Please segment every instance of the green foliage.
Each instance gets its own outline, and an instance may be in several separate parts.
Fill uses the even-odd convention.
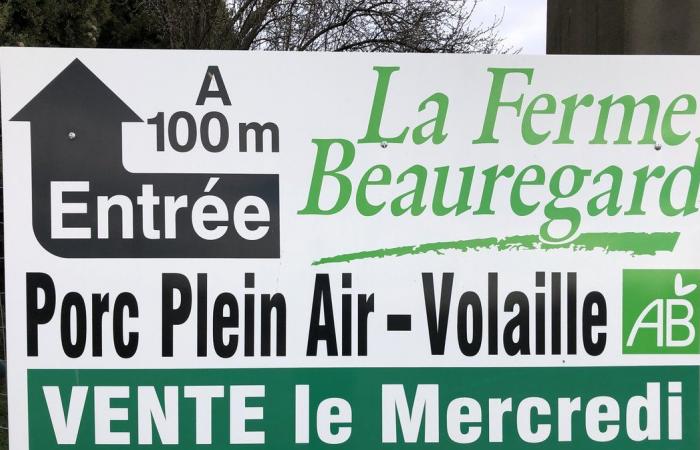
[[[0,45],[80,47],[162,47],[157,31],[152,25],[153,21],[142,5],[143,1],[135,0],[9,0],[0,7]]]
[[[159,27],[153,10],[148,7],[146,2],[142,0],[111,0],[110,5],[110,14],[100,28],[97,47],[108,48],[168,48],[167,43]]]

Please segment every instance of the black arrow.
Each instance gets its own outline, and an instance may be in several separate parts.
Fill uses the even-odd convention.
[[[79,60],[75,59],[10,120],[15,121],[28,121],[33,125],[31,134],[33,175],[40,179],[48,179],[44,171],[48,171],[54,180],[64,174],[73,179],[81,174],[91,175],[97,171],[122,168],[122,122],[143,122],[128,106]],[[78,160],[83,163],[76,166]]]
[[[80,61],[76,59],[43,89],[10,120],[29,121],[31,125],[32,192],[33,224],[35,235],[44,248],[58,256],[73,257],[245,257],[271,258],[279,256],[279,188],[278,175],[249,175],[239,174],[211,175],[219,179],[213,194],[224,200],[229,207],[229,217],[237,200],[248,195],[255,195],[265,200],[271,211],[270,231],[264,238],[254,241],[245,240],[234,231],[229,219],[229,232],[218,240],[204,240],[193,230],[192,219],[187,213],[196,199],[202,196],[210,175],[194,174],[133,174],[124,169],[122,151],[122,124],[126,122],[142,122],[141,118]],[[51,184],[59,181],[87,181],[90,185],[89,193],[70,193],[65,201],[85,203],[88,209],[86,213],[64,215],[64,226],[74,228],[90,228],[91,238],[58,238],[51,233]],[[136,200],[144,185],[153,185],[156,195],[178,197],[188,195],[187,211],[175,215],[177,238],[164,238],[165,218],[162,199],[154,218],[154,227],[160,231],[160,238],[155,239],[143,231],[143,219]],[[122,215],[120,207],[109,213],[109,237],[100,239],[97,235],[97,196],[111,197],[117,194],[131,199],[133,215],[133,237],[125,238],[122,232]]]

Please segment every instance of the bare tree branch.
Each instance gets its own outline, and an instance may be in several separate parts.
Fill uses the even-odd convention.
[[[503,45],[498,29],[503,18],[497,16],[489,23],[474,23],[474,14],[481,0],[144,0],[161,22],[161,28],[173,48],[217,48],[275,50],[330,51],[438,52],[465,53],[494,53],[513,51]]]

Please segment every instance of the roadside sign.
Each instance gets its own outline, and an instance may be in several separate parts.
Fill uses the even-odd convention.
[[[332,448],[491,447],[517,449],[532,443],[548,448],[696,450],[700,445],[700,276],[698,200],[700,161],[695,57],[562,57],[161,51],[4,48],[0,50],[10,448],[31,450],[109,448]]]

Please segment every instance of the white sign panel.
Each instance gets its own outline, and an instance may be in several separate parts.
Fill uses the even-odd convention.
[[[10,440],[11,450],[114,448],[325,448],[340,444],[353,449],[426,445],[519,448],[529,443],[551,448],[696,450],[700,444],[700,278],[698,193],[700,182],[697,57],[560,57],[87,50],[83,49],[0,49]]]

